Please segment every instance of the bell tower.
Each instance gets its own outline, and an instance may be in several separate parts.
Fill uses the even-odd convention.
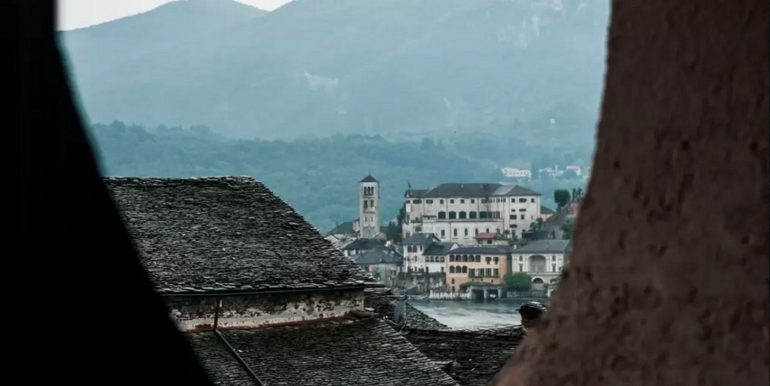
[[[368,175],[360,181],[359,188],[359,237],[364,238],[373,238],[380,234],[380,223],[379,212],[380,200],[379,183],[372,175]]]

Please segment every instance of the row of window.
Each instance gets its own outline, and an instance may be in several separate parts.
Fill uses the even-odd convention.
[[[442,211],[438,211],[438,219],[491,219],[500,219],[500,211],[482,211],[478,212],[472,211],[468,212],[462,211],[457,212],[453,211],[446,212]]]
[[[449,262],[481,262],[481,255],[449,255]],[[487,264],[494,261],[494,264],[498,264],[500,260],[498,256],[490,257],[491,256],[486,256],[485,260]]]
[[[443,256],[426,256],[425,259],[426,262],[445,262],[445,257]]]
[[[505,198],[486,198],[480,200],[480,203],[492,203],[494,202],[498,203],[502,203],[507,202]],[[410,203],[418,204],[422,203],[422,199],[414,199],[410,201],[407,198],[406,203]],[[526,203],[528,198],[519,198],[518,201],[520,203]],[[434,201],[431,199],[427,199],[424,201],[428,204],[432,204]],[[459,201],[460,204],[464,204],[466,200],[461,198]],[[438,204],[444,204],[446,200],[440,199]],[[450,205],[455,203],[455,199],[450,199],[449,201]],[[535,203],[535,198],[530,198],[530,203]],[[515,198],[511,198],[511,203],[517,202]],[[469,202],[471,203],[475,203],[475,199],[470,199]],[[366,189],[365,192],[366,195]]]
[[[449,273],[467,273],[469,277],[499,277],[499,269],[493,269],[489,268],[483,269],[484,268],[478,269],[470,268],[470,269],[466,266],[449,266]]]
[[[364,195],[370,196],[375,194],[375,188],[373,187],[364,187],[363,190]]]
[[[458,232],[457,228],[453,228],[453,236],[456,237],[458,236]],[[446,232],[443,228],[440,232],[442,238],[446,236]],[[469,234],[468,228],[464,228],[464,236],[468,236]],[[475,229],[475,235],[479,235],[479,229]],[[496,233],[500,233],[500,229],[496,227]],[[486,228],[486,233],[490,232],[490,228]],[[516,226],[511,226],[514,227]]]

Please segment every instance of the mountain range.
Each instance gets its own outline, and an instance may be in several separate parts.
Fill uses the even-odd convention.
[[[92,123],[119,120],[151,127],[162,125],[205,125],[225,136],[240,138],[283,139],[316,138],[352,133],[403,138],[441,137],[455,133],[508,133],[542,144],[592,146],[603,81],[606,31],[609,11],[608,1],[450,0],[295,0],[269,13],[229,0],[189,0],[172,2],[145,13],[86,28],[61,32],[59,37],[87,120]]]

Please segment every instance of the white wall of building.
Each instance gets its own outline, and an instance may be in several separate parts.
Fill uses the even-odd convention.
[[[403,229],[404,237],[420,232],[434,234],[443,241],[456,242],[462,245],[475,244],[474,236],[479,233],[488,232],[493,232],[502,234],[507,230],[519,237],[521,232],[530,228],[530,224],[540,217],[540,195],[531,196],[486,197],[407,198],[405,203],[406,207],[406,219]],[[492,212],[495,218],[489,219],[480,219],[479,212]],[[476,213],[476,219],[470,218],[471,211]],[[455,212],[455,219],[450,219],[450,212]],[[444,212],[445,218],[439,219],[440,212]],[[465,218],[461,218],[461,212],[465,212]]]

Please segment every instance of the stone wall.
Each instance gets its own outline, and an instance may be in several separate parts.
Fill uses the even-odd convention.
[[[218,319],[218,328],[248,328],[342,317],[355,310],[364,310],[363,290],[345,290],[343,291],[329,291],[259,294],[220,297],[206,296],[166,296],[165,300],[172,317],[183,331],[207,330],[212,328],[214,324],[217,300],[221,301]]]
[[[519,353],[494,380],[494,385],[766,385],[770,383],[768,345],[768,193],[768,1],[743,0],[716,1],[650,0],[644,2],[614,1],[608,44],[608,67],[594,168],[575,232],[574,256],[553,300],[542,331],[527,337]]]

